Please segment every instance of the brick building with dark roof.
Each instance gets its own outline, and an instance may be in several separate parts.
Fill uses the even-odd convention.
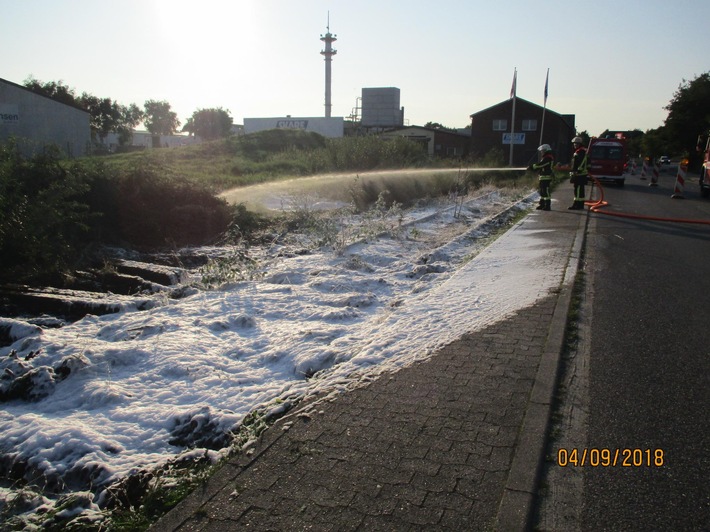
[[[570,161],[572,150],[571,140],[575,135],[575,115],[562,115],[516,96],[515,107],[515,122],[513,130],[515,141],[513,145],[513,166],[518,167],[526,166],[536,159],[538,147],[543,143],[549,144],[558,162],[565,163]],[[471,115],[471,157],[483,157],[494,149],[501,149],[505,157],[505,162],[509,161],[513,99],[511,98]]]

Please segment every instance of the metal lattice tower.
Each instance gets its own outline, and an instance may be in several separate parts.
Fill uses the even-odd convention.
[[[320,52],[324,57],[325,63],[325,117],[331,117],[331,69],[332,57],[338,52],[332,48],[332,43],[337,40],[336,35],[330,34],[329,23],[329,14],[328,12],[327,32],[325,36],[321,35],[320,40],[325,43],[325,49]]]

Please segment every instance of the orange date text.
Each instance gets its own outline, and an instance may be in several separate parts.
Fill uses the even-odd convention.
[[[562,448],[557,451],[557,465],[561,467],[662,467],[665,463],[665,452],[661,449],[621,448],[574,448],[568,449]]]

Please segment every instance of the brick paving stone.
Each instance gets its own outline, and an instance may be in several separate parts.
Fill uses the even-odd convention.
[[[385,377],[352,392],[356,401],[323,403],[317,408],[330,414],[312,414],[307,418],[292,418],[293,424],[251,467],[247,467],[205,507],[213,508],[187,521],[205,531],[230,507],[234,510],[223,526],[262,529],[286,523],[287,529],[320,528],[328,523],[341,523],[335,529],[365,528],[376,522],[375,527],[428,527],[488,525],[495,516],[496,506],[504,487],[518,431],[525,411],[523,400],[531,391],[535,368],[526,366],[511,373],[499,359],[500,350],[491,343],[480,359],[491,361],[479,375],[469,367],[477,364],[477,357],[458,363],[455,371],[468,374],[451,374],[451,360],[470,350],[457,350],[456,343],[474,344],[481,338],[511,345],[503,334],[485,332],[470,334],[442,350],[441,364],[436,354],[431,360],[398,370],[395,380],[424,382],[422,386],[402,386]],[[530,323],[529,317],[534,308],[522,311],[505,322],[511,331]],[[383,397],[380,388],[392,391],[384,404],[370,405],[371,396]],[[515,348],[501,359],[507,360],[522,355]],[[283,470],[268,470],[271,462]],[[485,508],[473,501],[489,501]],[[384,463],[396,464],[396,469],[388,469]],[[278,424],[268,430],[280,430]]]
[[[230,474],[221,476],[223,485],[195,492],[154,526],[154,530],[493,530],[523,425],[560,293],[557,289],[530,306],[480,330],[469,333],[437,351],[430,358],[378,377],[328,401],[307,402],[265,431],[251,456],[239,455],[230,462]],[[550,253],[548,268],[565,268],[575,234],[583,224],[575,216],[559,212],[556,218],[537,218],[539,229],[555,223],[569,231],[558,230],[559,250]]]

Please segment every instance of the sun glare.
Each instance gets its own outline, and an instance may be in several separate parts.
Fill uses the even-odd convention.
[[[258,2],[246,1],[204,0],[198,2],[183,0],[153,0],[152,5],[152,15],[165,53],[156,55],[160,60],[157,68],[165,78],[173,81],[170,90],[176,107],[192,102],[199,96],[200,106],[230,106],[229,99],[236,98],[239,78],[259,67],[254,52],[258,42],[257,37],[261,30],[265,7],[259,6]],[[182,111],[188,115],[196,109],[191,107]]]

